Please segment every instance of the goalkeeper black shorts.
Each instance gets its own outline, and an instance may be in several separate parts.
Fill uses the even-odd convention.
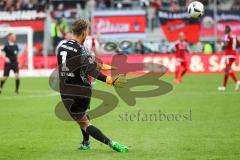
[[[64,106],[67,110],[68,112],[74,120],[78,121],[82,119],[81,118],[85,115],[86,115],[86,112],[89,107],[90,109],[90,102],[91,98],[87,97],[75,96],[61,95],[62,101],[64,105]]]

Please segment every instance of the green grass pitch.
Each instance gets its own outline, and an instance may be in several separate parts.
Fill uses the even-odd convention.
[[[106,135],[119,142],[128,145],[130,149],[128,153],[118,153],[111,150],[105,146],[91,138],[92,150],[86,151],[77,150],[82,139],[79,128],[74,122],[67,122],[59,120],[55,115],[54,110],[55,106],[60,99],[58,95],[48,87],[48,78],[21,78],[21,86],[20,95],[16,96],[14,93],[15,83],[13,79],[9,79],[6,84],[2,95],[0,95],[0,160],[109,160],[216,160],[240,160],[240,93],[235,93],[233,82],[230,80],[227,91],[218,93],[217,88],[222,82],[223,75],[187,75],[183,84],[178,85],[174,85],[174,89],[168,94],[158,97],[137,100],[137,105],[133,107],[129,107],[121,99],[117,108],[113,111],[103,116],[93,120],[92,123],[101,129]],[[184,121],[168,120],[144,121],[144,119],[131,121],[125,117],[126,113],[135,115],[139,112],[146,115],[159,112],[169,114],[184,114],[190,116]],[[94,87],[115,93],[113,88],[99,82]],[[166,81],[171,82],[173,78],[172,76],[163,76]],[[99,103],[94,99],[91,105],[93,107]]]

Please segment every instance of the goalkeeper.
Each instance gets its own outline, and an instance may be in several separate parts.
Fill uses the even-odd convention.
[[[114,150],[120,152],[128,152],[128,147],[120,144],[112,140],[101,132],[98,128],[91,124],[88,116],[86,110],[89,108],[91,92],[91,81],[89,78],[89,76],[97,79],[115,87],[124,87],[126,80],[124,75],[106,76],[99,71],[100,69],[107,70],[113,67],[106,65],[100,65],[96,62],[95,58],[91,56],[89,52],[85,47],[81,45],[84,42],[88,32],[89,24],[90,23],[86,20],[81,19],[76,21],[72,24],[72,31],[73,35],[72,39],[66,41],[58,45],[57,50],[56,48],[59,68],[60,89],[61,97],[65,107],[71,116],[79,125],[81,129],[83,136],[83,141],[81,145],[80,149],[85,150],[90,149],[89,136],[90,136],[103,143],[107,145]],[[78,89],[80,86],[82,91],[86,89],[86,96],[80,95],[74,95],[74,92],[70,89],[68,89],[68,86],[73,86]],[[80,63],[76,70],[73,66]],[[76,63],[71,60],[77,59]],[[79,60],[79,56],[82,58]]]

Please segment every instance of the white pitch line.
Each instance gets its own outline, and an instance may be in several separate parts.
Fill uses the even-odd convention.
[[[59,93],[49,93],[51,94],[46,94],[32,95],[19,95],[9,96],[5,96],[1,97],[0,95],[0,100],[13,100],[20,99],[18,100],[33,98],[48,97],[60,96],[59,95]]]
[[[46,97],[50,97],[59,96],[60,94],[56,92],[52,92],[45,90],[21,90],[20,95],[16,95],[8,96],[0,95],[0,100],[9,100],[18,99],[23,100],[21,99],[35,98]],[[223,92],[215,91],[210,91],[212,92],[206,91],[203,92],[199,91],[189,91],[187,92],[181,92],[181,94],[186,95],[239,95],[240,93],[240,92],[228,91]],[[37,94],[35,95],[24,95],[24,93],[28,93]],[[39,94],[40,93],[42,94]]]
[[[198,91],[200,92],[194,91],[190,91],[188,92],[182,92],[182,94],[189,95],[239,95],[240,92],[236,92],[232,91],[233,92],[229,91],[222,92],[218,91],[203,91],[205,92]]]
[[[32,93],[52,93],[52,90],[20,90],[21,92]]]

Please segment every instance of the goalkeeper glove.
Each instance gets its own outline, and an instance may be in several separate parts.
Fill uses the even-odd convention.
[[[116,68],[116,67],[105,64],[102,64],[101,70],[115,70]]]
[[[116,68],[116,67],[105,64],[102,64],[98,63],[97,65],[97,69],[104,70],[115,70]]]
[[[114,86],[114,87],[123,88],[127,82],[126,77],[124,74],[117,74],[119,75],[111,76],[113,77],[109,76],[107,78],[106,83],[107,83]]]

